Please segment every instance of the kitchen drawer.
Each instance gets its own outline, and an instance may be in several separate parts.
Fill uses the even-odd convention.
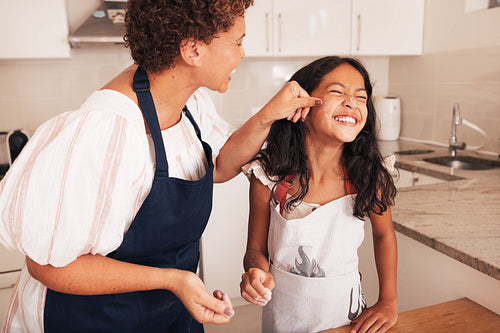
[[[16,270],[20,270],[23,266],[25,261],[25,255],[17,251],[11,251],[0,245],[0,273]]]
[[[3,326],[3,322],[7,313],[10,300],[14,287],[20,273],[21,272],[16,272],[4,273],[0,274],[0,327]]]

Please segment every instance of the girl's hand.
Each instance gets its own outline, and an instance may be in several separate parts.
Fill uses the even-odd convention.
[[[286,83],[266,105],[262,108],[260,112],[265,119],[265,123],[272,124],[274,121],[285,118],[291,121],[296,122],[300,119],[304,120],[309,112],[311,106],[317,106],[322,104],[322,100],[315,97],[310,97],[308,93],[295,81],[291,81]]]
[[[389,301],[378,301],[375,305],[365,310],[359,317],[352,321],[355,325],[351,331],[351,333],[384,333],[396,324],[398,316],[397,309],[397,302]]]
[[[213,292],[216,297],[211,296],[207,291],[201,279],[195,274],[189,271],[177,270],[176,273],[175,283],[171,290],[181,301],[194,319],[201,323],[208,323],[221,324],[228,323],[234,312],[231,302],[228,299],[224,300],[223,293],[220,291]]]
[[[248,272],[244,273],[242,276],[242,280],[240,284],[240,288],[242,297],[249,302],[256,305],[265,306],[271,298],[272,296],[271,290],[274,288],[274,280],[271,274],[268,272],[258,268],[250,268]]]

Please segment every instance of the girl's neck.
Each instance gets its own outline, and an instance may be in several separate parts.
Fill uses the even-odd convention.
[[[342,159],[343,143],[326,145],[323,143],[319,143],[307,142],[310,140],[306,140],[306,150],[308,158],[308,161],[311,172],[310,182],[323,182],[325,178],[329,179],[334,178],[343,177],[343,164]]]

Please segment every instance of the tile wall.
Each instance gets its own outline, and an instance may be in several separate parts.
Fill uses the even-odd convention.
[[[0,61],[0,131],[11,130],[22,128],[33,134],[35,129],[45,121],[63,112],[77,109],[90,93],[99,88],[132,63],[127,49],[120,46],[93,46],[72,50],[72,59],[64,60],[25,61],[21,60]],[[238,127],[254,112],[264,105],[295,71],[316,58],[245,58],[232,76],[229,90],[225,94],[213,93],[213,99],[220,114],[233,125]],[[387,57],[367,57],[362,60],[371,74],[376,94],[386,94],[388,86],[389,61]]]
[[[416,57],[390,58],[389,87],[390,94],[401,97],[402,119],[401,136],[410,138],[437,141],[443,143],[448,143],[451,130],[452,111],[454,103],[459,103],[461,114],[464,118],[482,128],[488,135],[486,143],[482,150],[500,153],[500,46],[437,52]],[[465,141],[469,147],[477,147],[484,142],[483,136],[461,124],[459,131],[459,139]]]

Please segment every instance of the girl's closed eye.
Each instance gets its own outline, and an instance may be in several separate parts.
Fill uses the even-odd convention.
[[[344,95],[344,93],[338,90],[330,90],[329,92],[334,94],[338,96]]]

